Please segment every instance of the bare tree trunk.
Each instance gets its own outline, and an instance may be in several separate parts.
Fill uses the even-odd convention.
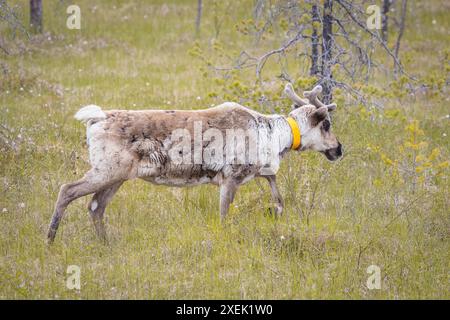
[[[196,24],[195,22],[196,30],[196,34],[199,34],[200,32],[200,28],[202,13],[202,0],[198,0],[197,11]]]
[[[390,9],[391,3],[392,5],[392,0],[383,0],[382,22],[382,40],[385,42],[387,42],[388,38],[388,14]]]
[[[324,0],[323,11],[322,47],[322,71],[323,93],[323,102],[327,104],[331,103],[332,99],[332,73],[331,69],[332,61],[333,36],[332,27],[333,22],[332,9],[333,0]]]
[[[311,11],[312,19],[312,32],[311,43],[312,47],[311,52],[311,64],[310,75],[315,75],[319,74],[319,48],[318,50],[319,45],[319,41],[316,24],[320,21],[318,6],[314,4],[313,3]]]
[[[255,3],[253,13],[254,19],[257,20],[259,19],[263,12],[264,8],[266,4],[266,0],[256,0]]]
[[[30,25],[34,32],[41,33],[42,31],[42,0],[30,0]]]
[[[401,39],[403,35],[405,27],[406,14],[407,8],[407,0],[402,0],[401,16],[400,20],[400,24],[399,31],[396,42],[394,52],[395,57],[398,61],[398,56],[399,52]],[[396,65],[396,73],[397,71],[397,63]]]

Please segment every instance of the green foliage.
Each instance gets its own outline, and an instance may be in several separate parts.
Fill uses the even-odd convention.
[[[414,193],[418,190],[425,191],[435,187],[440,182],[445,182],[448,178],[448,172],[447,168],[449,163],[441,157],[441,152],[439,147],[435,147],[431,150],[424,132],[419,126],[418,120],[414,120],[405,127],[405,134],[399,134],[398,137],[404,138],[400,141],[398,141],[399,145],[395,153],[389,155],[384,151],[382,146],[378,146],[368,145],[369,150],[379,155],[380,159],[384,165],[384,169],[381,177],[374,180],[375,187],[383,187],[385,184],[392,183],[402,190],[409,189]],[[385,113],[388,118],[393,119],[399,117],[399,110],[390,111]]]

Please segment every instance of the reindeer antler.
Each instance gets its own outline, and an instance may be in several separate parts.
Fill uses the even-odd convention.
[[[310,91],[304,91],[303,95],[308,99],[311,103],[312,104],[318,108],[325,106],[318,98],[318,96],[322,91],[322,87],[321,85],[317,85]]]
[[[287,83],[285,87],[284,91],[287,97],[293,101],[296,105],[300,107],[301,106],[310,104],[309,103],[309,101],[301,98],[296,94],[291,83]]]
[[[318,95],[322,92],[322,87],[321,85],[317,85],[310,91],[305,91],[303,95],[315,106],[318,108],[323,107],[327,107],[330,112],[336,108],[336,104],[334,103],[333,103],[326,105],[323,103],[318,99]]]

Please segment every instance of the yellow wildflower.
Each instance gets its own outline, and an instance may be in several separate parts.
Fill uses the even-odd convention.
[[[381,187],[383,184],[382,180],[378,178],[376,178],[375,180],[374,178],[373,185],[376,187]]]
[[[445,161],[437,165],[438,168],[441,169],[447,168],[449,165],[449,161]]]
[[[437,158],[440,154],[440,149],[438,148],[434,148],[428,158],[431,162],[432,161]]]
[[[416,156],[415,161],[418,162],[423,162],[425,160],[425,156],[421,154],[420,154]]]

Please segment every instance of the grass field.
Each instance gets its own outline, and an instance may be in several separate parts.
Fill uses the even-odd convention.
[[[4,36],[11,54],[0,53],[0,123],[3,136],[0,161],[0,298],[127,299],[247,299],[350,298],[375,299],[450,298],[449,131],[448,87],[441,81],[449,75],[448,52],[449,6],[446,1],[414,1],[409,13],[402,50],[406,68],[432,84],[430,88],[414,95],[380,95],[375,98],[383,107],[361,106],[343,98],[334,117],[333,129],[346,149],[344,159],[332,164],[321,155],[312,153],[289,154],[283,162],[278,179],[285,202],[284,216],[278,220],[266,213],[271,204],[269,188],[265,180],[255,180],[241,187],[225,224],[220,224],[217,187],[213,186],[182,188],[159,187],[140,181],[130,181],[123,186],[106,210],[108,245],[97,240],[87,209],[89,197],[79,199],[70,205],[52,247],[45,243],[46,232],[60,185],[80,178],[88,168],[84,126],[72,117],[81,106],[94,103],[105,109],[198,109],[221,103],[222,84],[203,75],[204,63],[189,55],[195,43],[206,51],[215,37],[231,55],[252,46],[252,40],[235,31],[236,20],[250,18],[253,1],[244,1],[228,15],[206,3],[200,35],[195,34],[196,1],[97,1],[77,0],[82,16],[82,30],[68,30],[65,26],[67,1],[44,1],[44,34],[30,38]],[[81,290],[69,290],[66,286],[68,265],[78,265],[81,270]],[[370,290],[366,285],[369,265],[377,265],[381,271],[381,288]],[[276,88],[281,86],[275,63],[268,62],[263,76],[273,79]],[[260,44],[254,51],[262,53],[278,46],[281,42],[274,37]],[[381,77],[371,84],[383,93],[390,79]],[[288,67],[292,74],[307,72],[307,68],[294,61]],[[27,20],[28,1],[12,1]],[[247,85],[254,82],[253,73],[241,74],[240,81]],[[283,111],[288,112],[290,103],[286,99]],[[2,24],[2,35],[10,31]],[[260,106],[259,111],[271,113]]]

